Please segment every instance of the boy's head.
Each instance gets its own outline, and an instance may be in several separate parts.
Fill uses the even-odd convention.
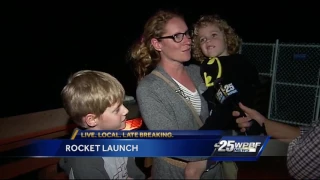
[[[213,57],[226,56],[237,53],[239,51],[239,47],[241,43],[241,40],[235,32],[231,26],[229,26],[227,22],[216,15],[209,15],[207,16],[203,16],[196,22],[194,26],[193,43],[193,57],[199,61],[203,61],[207,57]]]
[[[107,73],[89,70],[82,70],[72,75],[63,89],[61,93],[64,107],[71,119],[80,126],[87,129],[98,130],[117,130],[125,128],[126,115],[129,111],[122,105],[125,94],[124,88],[116,78]]]

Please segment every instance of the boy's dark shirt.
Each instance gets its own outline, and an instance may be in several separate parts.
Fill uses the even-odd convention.
[[[260,84],[258,71],[256,69],[243,55],[237,54],[233,54],[235,55],[223,56],[218,58],[221,64],[221,77],[223,80],[223,84],[227,84],[232,83],[238,92],[237,96],[231,98],[235,98],[240,102],[249,107],[254,108],[254,101],[256,94],[256,89]],[[219,71],[218,63],[216,61],[212,64],[208,65],[209,58],[202,62],[201,67],[201,75],[208,88],[203,94],[204,98],[208,101],[209,109],[213,111],[210,116],[207,120],[205,125],[200,129],[206,129],[235,130],[239,130],[235,119],[232,115],[232,111],[234,110],[234,106],[230,102],[226,101],[222,104],[216,99],[216,95],[217,91],[214,86],[208,87],[208,84],[214,82],[217,78]],[[206,82],[206,78],[208,79],[208,76],[211,76],[211,82]],[[205,71],[206,73],[206,77],[204,76]]]

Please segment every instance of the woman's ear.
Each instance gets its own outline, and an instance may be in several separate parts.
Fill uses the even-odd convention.
[[[160,43],[157,39],[153,38],[151,40],[152,47],[153,46],[156,51],[161,51],[161,41]]]

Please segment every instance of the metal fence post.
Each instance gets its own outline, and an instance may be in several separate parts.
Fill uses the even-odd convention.
[[[314,124],[319,123],[320,123],[320,116],[319,118],[320,114],[320,68],[319,68],[318,83],[318,92],[316,98],[317,96],[318,100],[315,111],[316,115],[315,113],[314,123],[313,121]]]
[[[275,89],[275,85],[276,75],[277,62],[279,47],[279,39],[277,39],[275,45],[274,53],[274,57],[272,63],[273,67],[272,65],[272,72],[271,70],[272,78],[270,92],[269,104],[268,113],[268,119],[270,119],[272,110],[272,106],[273,98],[275,98],[276,93],[274,93]]]

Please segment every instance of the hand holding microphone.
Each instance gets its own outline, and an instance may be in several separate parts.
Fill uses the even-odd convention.
[[[245,128],[252,126],[247,122],[252,121],[252,119],[256,120],[257,124],[258,122],[260,126],[264,126],[263,125],[266,120],[266,117],[265,117],[255,110],[248,107],[247,107],[241,103],[239,103],[239,106],[246,115],[245,117],[239,117],[240,113],[237,111],[233,111],[232,115],[239,118],[236,119],[236,123],[237,122],[239,127],[240,127],[242,132],[243,132],[247,129]],[[267,134],[266,131],[265,134]]]

